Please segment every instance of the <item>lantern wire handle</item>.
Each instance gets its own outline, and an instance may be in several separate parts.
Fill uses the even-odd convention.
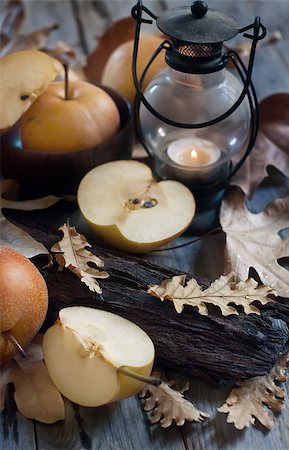
[[[224,54],[223,58],[226,60],[231,59],[241,79],[244,86],[240,95],[233,106],[223,114],[215,119],[205,122],[197,124],[187,124],[176,122],[164,116],[154,109],[146,99],[142,92],[142,87],[144,80],[149,68],[160,52],[165,49],[169,52],[173,45],[171,41],[165,40],[156,50],[148,62],[139,80],[136,72],[138,51],[141,23],[146,22],[152,23],[152,21],[147,21],[142,18],[142,11],[146,11],[153,19],[157,18],[150,10],[142,5],[142,0],[139,0],[137,5],[132,9],[132,15],[137,22],[136,27],[133,52],[132,69],[133,79],[136,90],[135,105],[135,121],[138,135],[141,142],[148,154],[152,156],[150,151],[146,144],[142,134],[139,116],[140,103],[142,102],[149,112],[162,121],[172,126],[190,129],[198,129],[207,127],[218,123],[226,118],[234,112],[239,106],[247,95],[249,103],[251,115],[251,133],[247,148],[239,162],[232,168],[229,178],[233,176],[244,162],[250,153],[254,145],[258,131],[259,121],[258,102],[254,86],[251,79],[256,49],[258,41],[264,38],[266,34],[266,28],[260,23],[260,17],[256,17],[254,23],[239,30],[239,34],[253,28],[253,35],[244,32],[243,36],[252,39],[252,43],[249,61],[247,69],[236,51],[230,51]]]
[[[141,101],[139,95],[136,95],[134,101],[134,116],[137,133],[139,139],[142,145],[150,157],[151,156],[153,159],[153,155],[151,152],[144,139],[141,127],[139,113]],[[168,48],[168,44],[170,46],[172,45],[170,41],[168,40],[164,40],[156,50],[151,57],[142,74],[139,81],[139,85],[140,89],[142,89],[143,83],[148,70],[150,66],[152,61],[156,58],[161,51]]]
[[[240,160],[235,165],[230,173],[229,178],[233,177],[242,165],[252,150],[255,143],[258,132],[259,126],[259,112],[258,101],[255,89],[252,80],[250,84],[250,89],[247,94],[250,107],[251,115],[251,133],[247,148]],[[236,62],[235,57],[242,68],[244,73],[246,74],[246,68],[243,62],[239,56],[238,53],[233,50],[229,52],[229,56],[238,72],[238,73],[243,83],[244,81],[244,76],[240,68]]]
[[[140,18],[141,22],[144,23],[152,24],[153,22],[152,20],[144,19],[141,17],[141,13],[142,9],[144,11],[151,17],[155,20],[157,19],[157,16],[151,11],[146,7],[142,5],[142,0],[138,0],[137,4],[132,8],[131,13],[132,17],[136,20],[138,21],[140,16]]]
[[[162,121],[172,126],[188,129],[201,129],[218,123],[225,119],[237,109],[244,99],[248,91],[251,79],[256,48],[258,40],[262,39],[266,34],[266,30],[264,26],[260,24],[260,17],[255,17],[254,25],[244,28],[246,29],[254,27],[254,36],[248,35],[246,36],[252,39],[252,44],[248,68],[246,72],[246,78],[243,89],[239,97],[236,101],[235,104],[224,113],[218,117],[207,122],[192,124],[177,122],[164,116],[154,109],[150,103],[146,99],[142,92],[136,72],[138,49],[141,25],[143,21],[142,16],[142,6],[141,1],[133,9],[134,13],[133,17],[137,20],[135,35],[132,63],[132,69],[133,79],[136,91],[141,101],[148,110],[149,112]],[[152,56],[144,70],[144,74],[146,73],[161,49],[163,49],[162,44]],[[223,57],[228,60],[227,52]],[[259,31],[261,27],[262,33],[259,37]]]
[[[219,233],[223,232],[223,231],[222,227],[218,227],[211,230],[206,233],[195,238],[184,243],[170,247],[161,248],[153,250],[151,250],[151,253],[155,253],[167,251],[174,250],[188,246],[193,244],[213,235],[219,234]]]
[[[257,136],[259,125],[259,114],[258,101],[255,89],[253,84],[251,80],[250,85],[250,89],[247,94],[248,99],[251,113],[251,133],[247,148],[242,157],[235,165],[232,169],[229,175],[229,178],[233,177],[249,155],[253,148]],[[135,120],[137,132],[141,143],[149,155],[153,158],[153,156],[148,147],[143,136],[140,124],[139,112],[140,104],[140,99],[136,95],[134,105]],[[245,81],[246,68],[242,60],[236,51],[232,50],[227,53],[227,55],[232,61],[244,85]],[[139,81],[139,84],[141,88],[149,66],[147,66],[142,75]],[[155,52],[157,55],[162,50],[169,41],[164,41]],[[236,62],[236,59],[240,65],[242,69],[242,71]],[[153,54],[151,58],[155,58],[155,54]],[[244,75],[242,72],[243,69]]]

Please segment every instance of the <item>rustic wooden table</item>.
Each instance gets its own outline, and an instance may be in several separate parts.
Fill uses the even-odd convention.
[[[259,447],[265,450],[289,450],[289,386],[287,382],[287,409],[276,419],[274,429],[269,432],[257,426],[248,430],[238,431],[228,424],[224,414],[217,413],[216,407],[222,404],[229,392],[228,386],[210,387],[192,378],[187,396],[200,408],[211,415],[210,421],[205,425],[192,423],[180,428],[174,426],[164,430],[158,425],[149,426],[147,414],[143,412],[141,401],[135,397],[121,402],[98,408],[73,407],[70,402],[66,402],[66,421],[51,425],[46,425],[26,419],[18,413],[16,415],[9,411],[2,417],[2,427],[0,439],[0,448],[4,450],[62,449],[139,450],[161,449],[174,450],[184,449],[205,450],[215,449],[232,450],[251,450]],[[57,23],[61,26],[51,37],[50,43],[63,40],[84,55],[94,50],[96,40],[113,20],[129,15],[134,0],[101,1],[95,0],[45,0],[41,1],[25,0],[26,12],[25,31],[41,26]],[[210,5],[236,17],[242,25],[251,23],[255,15],[260,15],[269,32],[279,30],[284,38],[276,45],[258,50],[254,72],[254,79],[259,100],[275,92],[289,91],[289,2],[285,0],[229,0],[225,1],[211,0]],[[170,252],[155,254],[146,256],[150,261],[214,279],[222,273],[223,264],[224,234],[210,237],[199,243]],[[249,205],[253,211],[258,212],[272,199],[288,195],[289,189],[289,181],[275,169],[271,169],[269,178],[264,181]],[[185,0],[157,0],[144,2],[157,14],[167,8],[177,4],[187,4]],[[85,227],[76,210],[71,220],[79,230],[85,232]],[[187,377],[171,372],[166,375],[175,379],[181,384]],[[55,215],[55,229],[63,223],[62,218]],[[180,238],[177,243],[181,243],[187,238]]]

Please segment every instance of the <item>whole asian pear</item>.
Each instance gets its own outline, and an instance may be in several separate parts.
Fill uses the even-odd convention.
[[[48,292],[45,280],[38,270],[30,260],[18,252],[12,249],[4,247],[0,247],[0,314],[1,318],[0,327],[0,361],[1,365],[8,361],[17,354],[18,350],[9,338],[9,334],[13,336],[24,349],[33,338],[41,326],[46,316],[48,304]]]
[[[114,51],[110,56],[104,68],[102,76],[102,83],[114,89],[124,95],[133,104],[135,93],[135,89],[132,74],[132,58],[134,41],[132,40],[122,44],[114,50]],[[164,40],[163,37],[145,34],[140,39],[137,63],[137,74],[139,79],[147,63],[154,52]],[[163,70],[167,67],[163,53],[160,53],[151,66],[146,76],[143,84],[143,88]]]
[[[66,99],[64,82],[58,81],[50,84],[43,94],[39,97],[22,117],[20,124],[20,131],[23,147],[37,152],[72,152],[95,146],[110,138],[120,129],[120,117],[118,109],[111,97],[102,89],[90,83],[82,81],[70,81]]]

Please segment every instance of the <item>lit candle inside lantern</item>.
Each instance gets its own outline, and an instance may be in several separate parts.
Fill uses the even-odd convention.
[[[193,138],[184,138],[174,141],[168,146],[167,153],[170,159],[174,162],[183,166],[200,169],[204,168],[218,161],[221,155],[220,149],[212,142],[205,139],[195,137]]]

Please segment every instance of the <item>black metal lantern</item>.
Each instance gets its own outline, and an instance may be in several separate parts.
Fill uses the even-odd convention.
[[[197,215],[194,225],[194,232],[203,232],[212,226],[217,216],[219,206],[227,185],[252,150],[258,132],[258,105],[255,90],[251,79],[256,46],[259,40],[265,38],[266,30],[257,16],[255,22],[241,29],[235,19],[215,10],[210,10],[204,1],[196,1],[190,6],[177,7],[167,11],[158,18],[139,0],[132,10],[132,14],[136,21],[132,71],[137,94],[135,105],[137,130],[141,141],[149,154],[153,158],[156,176],[160,179],[175,179],[184,183],[190,188],[195,196],[197,205]],[[155,20],[158,27],[167,37],[151,57],[139,80],[136,71],[141,24],[153,22],[143,18],[143,11]],[[235,37],[239,33],[252,40],[249,62],[247,69],[236,51],[224,49],[223,42]],[[143,94],[142,87],[147,71],[157,56],[164,48],[165,58],[168,68],[157,76],[148,86]],[[226,69],[230,60],[238,71],[239,79]]]

